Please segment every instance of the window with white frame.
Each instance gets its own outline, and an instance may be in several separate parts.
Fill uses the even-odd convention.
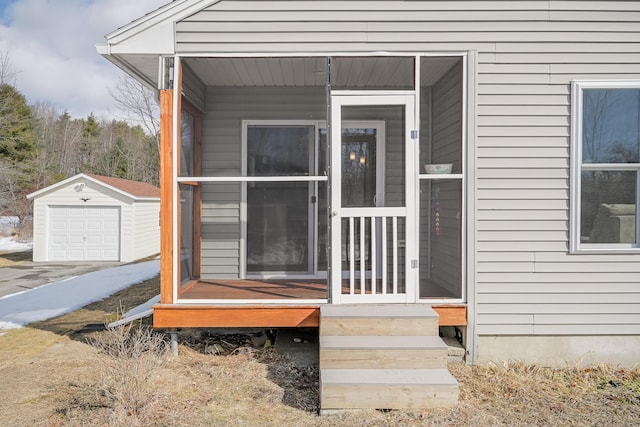
[[[638,204],[640,197],[640,81],[598,82],[585,82],[575,81],[572,85],[572,210],[571,251],[640,251]]]

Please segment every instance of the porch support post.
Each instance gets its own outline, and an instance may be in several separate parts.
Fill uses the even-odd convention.
[[[173,152],[172,148],[173,122],[173,90],[160,90],[160,194],[160,227],[161,237],[160,241],[161,253],[160,274],[161,284],[161,304],[173,304],[173,184]]]
[[[178,337],[177,332],[175,329],[171,329],[169,333],[170,335],[170,346],[172,353],[172,355],[176,358],[177,358],[179,354]]]

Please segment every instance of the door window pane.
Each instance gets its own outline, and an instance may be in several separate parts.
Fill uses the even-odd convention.
[[[376,205],[376,179],[377,175],[376,164],[376,134],[377,128],[343,128],[341,145],[342,173],[342,206],[347,207],[364,207]]]
[[[311,211],[310,206],[313,184],[305,182],[248,182],[247,190],[247,272],[283,272],[290,271],[307,272],[312,269],[310,262],[310,225]],[[314,145],[314,126],[252,125],[247,128],[247,176],[310,176],[310,167]]]
[[[307,183],[284,182],[275,182],[267,183],[248,183],[247,198],[247,271],[251,272],[270,271],[307,271],[309,254],[308,230],[309,226],[309,191]]]

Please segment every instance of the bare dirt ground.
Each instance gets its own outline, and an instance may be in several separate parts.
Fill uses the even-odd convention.
[[[95,332],[93,327],[115,318],[122,305],[127,309],[145,301],[158,292],[158,282],[156,278],[64,316],[8,332],[0,337],[0,420],[4,426],[96,426],[239,426],[402,426],[429,425],[474,426],[548,426],[555,425],[592,426],[612,425],[625,426],[637,425],[640,419],[640,369],[626,370],[608,366],[552,368],[519,364],[473,366],[453,364],[449,367],[460,383],[460,402],[456,408],[444,410],[392,411],[359,411],[324,417],[318,416],[318,368],[299,366],[272,348],[256,347],[248,334],[213,336],[190,330],[180,331],[180,357],[174,358],[166,351],[166,340],[162,334],[159,339],[141,324],[130,330],[122,329],[111,332]]]

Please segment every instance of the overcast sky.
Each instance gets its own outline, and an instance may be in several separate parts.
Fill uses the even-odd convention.
[[[27,99],[30,104],[42,101],[48,102],[62,112],[66,110],[73,118],[84,118],[93,112],[96,117],[109,119],[118,113],[107,89],[115,86],[123,74],[118,68],[97,54],[95,44],[104,42],[105,35],[141,16],[158,8],[171,0],[0,0],[0,50],[8,54],[13,69],[16,73],[16,87]]]

